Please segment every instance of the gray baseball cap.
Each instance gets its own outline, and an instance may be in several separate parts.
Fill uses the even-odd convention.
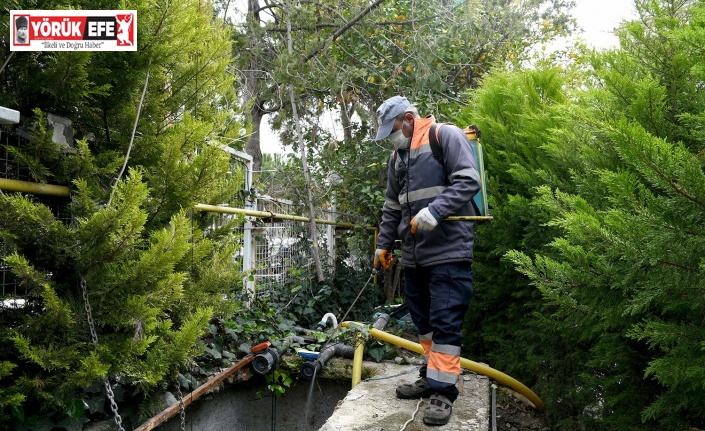
[[[378,127],[375,139],[376,141],[381,140],[389,136],[394,125],[395,118],[404,112],[411,104],[408,99],[402,96],[393,96],[382,103],[377,110],[376,113]]]

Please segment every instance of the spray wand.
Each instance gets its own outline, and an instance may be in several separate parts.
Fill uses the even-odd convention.
[[[326,350],[331,339],[336,335],[339,325],[332,329],[333,330],[326,338],[322,345],[321,352],[319,352],[314,357],[313,352],[306,352],[308,356],[300,354],[303,357],[309,362],[315,362],[320,364],[319,355]],[[376,267],[373,267],[370,276],[359,292],[357,296],[343,316],[340,322],[344,322],[349,313],[369,284],[378,273],[380,264]],[[308,373],[304,373],[306,378],[313,377],[314,373],[309,371]]]

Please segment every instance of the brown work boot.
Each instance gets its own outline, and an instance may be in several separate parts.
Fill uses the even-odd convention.
[[[429,404],[426,408],[424,413],[423,422],[428,425],[444,425],[448,423],[452,412],[453,403],[445,396],[438,394],[433,394],[430,398]]]
[[[412,384],[405,383],[398,385],[396,389],[396,394],[397,398],[404,399],[417,399],[426,397],[430,395],[430,392],[427,387],[427,383],[426,378],[421,378]]]

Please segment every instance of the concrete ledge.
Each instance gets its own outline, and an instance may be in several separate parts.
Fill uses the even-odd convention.
[[[0,124],[18,124],[20,121],[20,115],[19,111],[14,110],[0,106]]]
[[[368,367],[374,371],[372,376],[361,381],[356,387],[349,391],[345,398],[339,403],[332,415],[318,431],[365,431],[400,430],[413,415],[419,400],[401,400],[396,398],[395,389],[398,384],[405,382],[412,383],[418,378],[418,366],[410,365],[398,365],[394,363],[378,363],[364,362],[363,369]],[[490,382],[488,377],[465,371],[459,383],[460,395],[454,404],[450,423],[442,427],[442,431],[488,431],[490,424]],[[429,399],[423,399],[413,421],[407,425],[405,431],[426,431],[430,428],[423,423],[423,411]]]

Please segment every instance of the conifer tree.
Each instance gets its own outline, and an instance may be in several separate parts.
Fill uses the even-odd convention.
[[[508,256],[537,288],[554,312],[542,316],[547,336],[560,327],[566,331],[560,340],[572,340],[574,345],[566,344],[566,357],[583,359],[571,364],[569,379],[555,380],[551,385],[570,383],[575,390],[566,392],[559,402],[576,406],[574,410],[561,412],[566,428],[580,424],[590,429],[640,430],[645,429],[681,430],[705,425],[703,378],[705,372],[703,344],[705,340],[702,251],[705,240],[702,220],[705,185],[702,154],[701,116],[704,100],[701,88],[702,77],[703,3],[684,1],[638,1],[639,19],[620,28],[620,49],[593,56],[595,90],[583,96],[570,110],[570,120],[559,132],[548,136],[546,148],[554,159],[572,167],[572,188],[542,187],[533,204],[552,216],[548,225],[560,232],[550,244],[550,249],[534,255],[530,250],[513,251]]]
[[[565,391],[574,391],[573,363],[582,363],[585,355],[576,345],[575,331],[568,325],[560,325],[549,319],[555,308],[546,304],[541,295],[522,275],[515,271],[506,255],[509,250],[521,250],[529,256],[550,251],[547,246],[559,231],[547,224],[555,213],[542,207],[534,200],[544,187],[575,191],[571,181],[571,163],[556,160],[547,146],[548,140],[562,128],[567,120],[566,107],[570,105],[573,85],[578,73],[573,66],[567,72],[546,62],[531,70],[489,73],[478,89],[469,94],[469,106],[456,121],[460,124],[478,124],[482,133],[481,141],[484,151],[490,211],[494,221],[477,226],[473,268],[475,284],[473,302],[466,318],[464,346],[468,357],[480,360],[517,378],[530,387],[544,400],[549,417],[576,416],[580,414]],[[561,405],[555,402],[562,397]]]
[[[138,52],[22,52],[11,58],[2,74],[0,104],[20,111],[31,134],[30,146],[12,147],[12,153],[33,180],[70,186],[71,200],[62,203],[70,210],[71,220],[60,219],[38,196],[0,194],[0,237],[8,251],[5,263],[28,294],[24,308],[3,310],[0,328],[0,428],[36,426],[41,417],[44,425],[75,429],[90,416],[109,411],[104,393],[91,389],[106,376],[126,391],[126,397],[139,402],[174,380],[178,371],[201,350],[199,339],[212,317],[231,313],[239,304],[222,299],[241,289],[242,275],[234,261],[240,245],[233,229],[210,216],[191,212],[195,202],[217,204],[234,200],[243,178],[222,147],[237,139],[232,75],[227,72],[231,51],[228,29],[217,20],[207,1],[177,0],[158,5],[140,1],[115,4],[110,7],[138,10]],[[62,153],[46,128],[46,112],[70,118],[75,126],[76,147]],[[90,317],[99,341],[94,346],[89,325]],[[141,413],[129,416],[127,424],[137,425]],[[17,9],[32,9],[29,4],[17,4]]]

